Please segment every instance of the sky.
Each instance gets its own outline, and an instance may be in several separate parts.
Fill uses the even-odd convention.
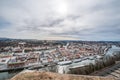
[[[120,41],[120,1],[118,0],[0,0],[0,37],[4,37],[20,39],[30,39],[49,40],[86,40],[91,41],[89,40],[98,41]]]

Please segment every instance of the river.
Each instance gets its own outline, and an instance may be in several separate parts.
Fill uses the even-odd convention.
[[[21,71],[14,71],[12,72],[0,72],[0,80],[7,80],[11,78],[16,75],[16,74],[20,72]]]

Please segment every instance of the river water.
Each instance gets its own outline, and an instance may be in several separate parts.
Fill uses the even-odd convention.
[[[20,72],[18,70],[17,72],[15,71],[13,72],[0,72],[0,80],[6,80],[11,78],[17,74],[18,73]]]

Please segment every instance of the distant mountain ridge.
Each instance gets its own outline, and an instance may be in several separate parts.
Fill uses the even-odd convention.
[[[16,40],[22,40],[22,41],[44,41],[44,40],[37,40],[37,39],[14,39],[14,38],[7,38],[6,37],[4,38],[4,37],[0,37],[0,41],[14,41],[15,40],[16,41]],[[61,42],[62,41],[62,42],[70,42],[73,41],[73,42],[78,42],[81,41],[81,42],[120,42],[120,41],[84,41],[84,40],[55,40],[55,41],[58,41],[59,42],[59,41]],[[46,40],[49,41],[49,40]],[[53,41],[54,41],[54,40]]]
[[[35,39],[20,39],[8,38],[4,38],[0,37],[0,41],[9,41],[20,40],[37,40]]]
[[[11,38],[0,38],[0,41],[6,41],[13,40]]]

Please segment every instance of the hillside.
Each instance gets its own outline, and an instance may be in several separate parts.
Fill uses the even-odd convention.
[[[77,75],[66,74],[62,74],[47,72],[41,72],[35,71],[33,72],[27,72],[21,73],[15,76],[11,79],[9,80],[116,80],[113,78],[109,78],[111,77],[107,78],[109,77],[103,77],[93,76],[95,77],[91,76]]]

